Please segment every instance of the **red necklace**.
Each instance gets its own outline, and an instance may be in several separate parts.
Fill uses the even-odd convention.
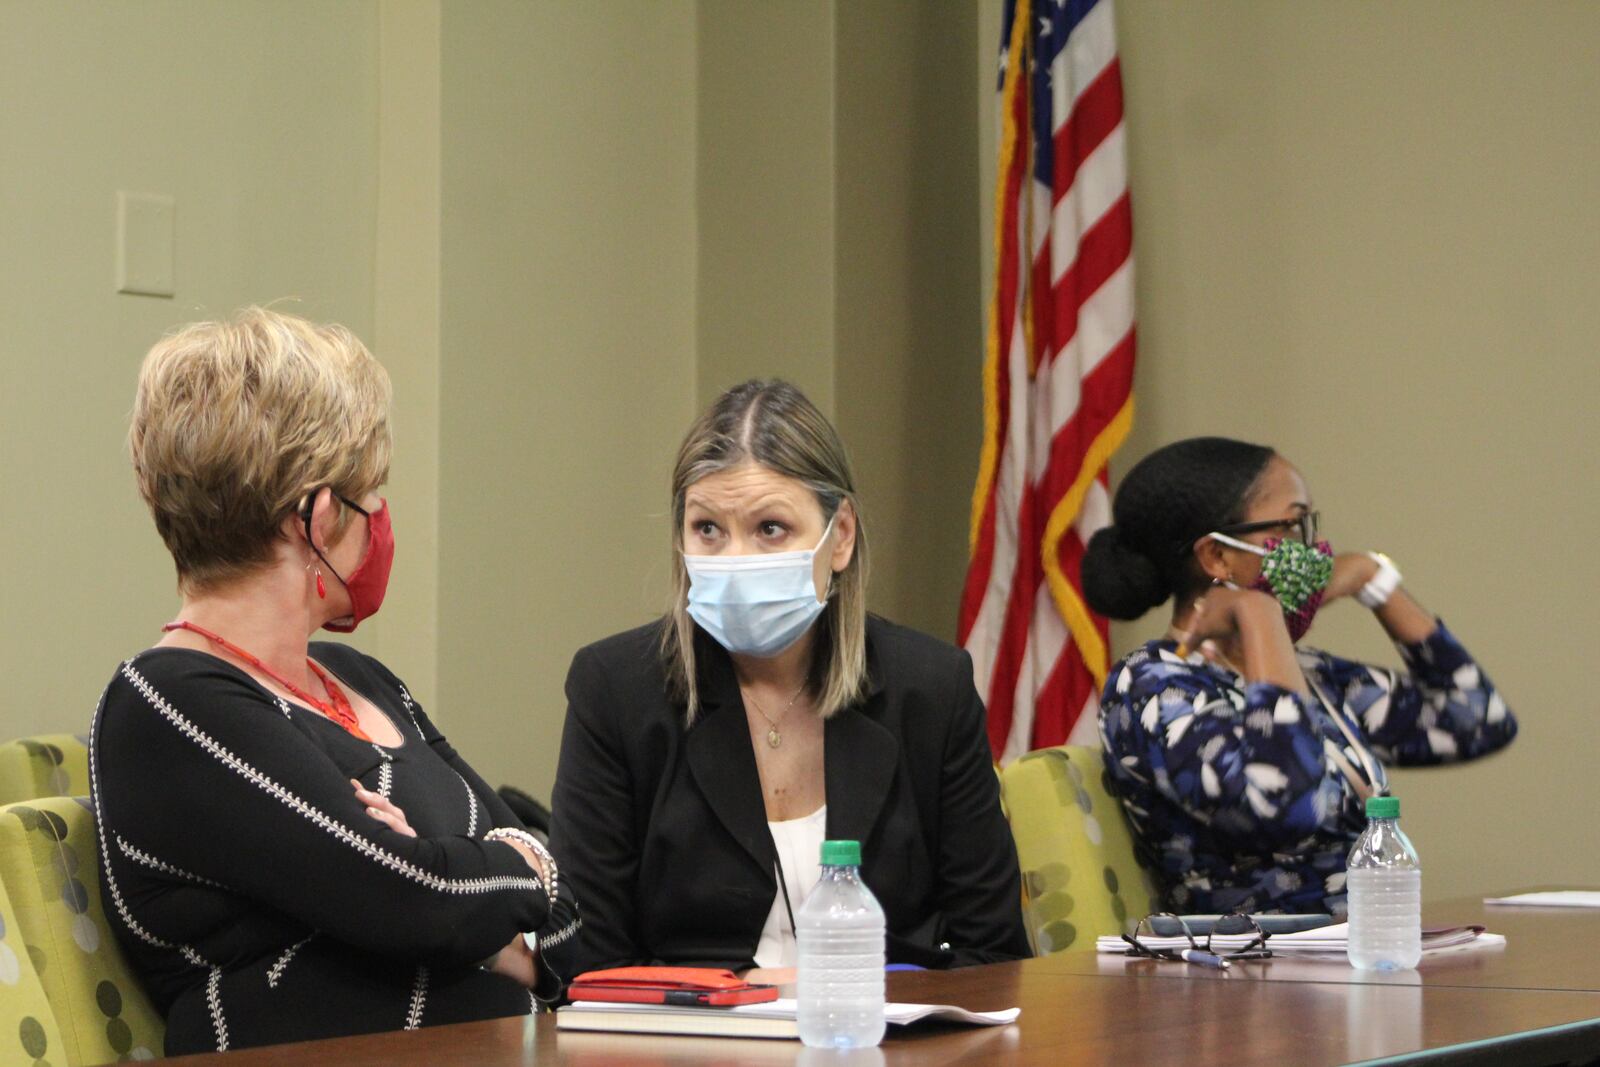
[[[350,701],[340,686],[311,659],[307,657],[307,665],[323,684],[331,699],[331,703],[313,696],[269,667],[257,657],[222,637],[186,620],[178,620],[162,627],[164,633],[181,629],[193,632],[208,640],[267,675],[302,702],[316,709],[357,738],[370,742],[371,738],[362,730]]]

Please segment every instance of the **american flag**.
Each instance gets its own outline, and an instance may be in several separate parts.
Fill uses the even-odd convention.
[[[1106,464],[1131,427],[1135,344],[1132,243],[1120,69],[1115,43],[1112,0],[1007,0],[1001,52],[999,162],[995,203],[994,292],[990,310],[984,376],[985,437],[972,509],[971,558],[961,605],[958,640],[972,655],[978,690],[986,699],[989,737],[996,759],[1009,760],[1031,749],[1095,737],[1099,692],[1107,670],[1108,622],[1087,609],[1078,572],[1087,540],[1111,518]]]

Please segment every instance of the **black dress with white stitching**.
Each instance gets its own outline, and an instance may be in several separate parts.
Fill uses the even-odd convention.
[[[91,739],[91,788],[101,836],[103,905],[117,937],[168,1023],[167,1054],[227,1049],[530,1013],[537,999],[519,983],[478,966],[523,931],[537,931],[541,945],[537,1001],[558,997],[575,942],[577,908],[565,883],[552,904],[537,877],[513,847],[483,838],[494,827],[521,827],[508,807],[446,742],[395,676],[375,660],[340,644],[315,643],[312,657],[388,715],[404,740],[393,748],[362,741],[315,711],[282,701],[232,664],[204,652],[172,648],[149,649],[118,668],[97,709]],[[417,837],[400,835],[367,815],[349,783],[352,778],[389,797],[404,811]]]

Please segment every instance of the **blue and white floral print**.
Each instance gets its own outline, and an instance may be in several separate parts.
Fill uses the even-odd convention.
[[[1102,696],[1100,723],[1110,785],[1129,817],[1141,861],[1155,874],[1171,909],[1191,913],[1287,911],[1345,913],[1345,858],[1364,825],[1362,767],[1372,767],[1377,793],[1387,790],[1383,763],[1408,766],[1464,761],[1498,750],[1515,737],[1517,722],[1482,671],[1442,623],[1421,643],[1397,646],[1409,670],[1403,672],[1350,661],[1310,648],[1299,650],[1300,666],[1322,700],[1268,684],[1247,684],[1241,676],[1196,654],[1179,657],[1171,640],[1152,641],[1114,665]],[[1332,717],[1343,716],[1345,731]]]

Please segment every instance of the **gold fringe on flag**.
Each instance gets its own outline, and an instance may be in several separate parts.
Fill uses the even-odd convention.
[[[999,451],[999,375],[1001,371],[1000,335],[1000,270],[1007,236],[1004,220],[1007,201],[1005,176],[1011,169],[1023,136],[1031,136],[1025,121],[1020,130],[1013,116],[1015,95],[1021,93],[1023,105],[1027,105],[1031,7],[1030,0],[1018,0],[1012,23],[1002,95],[1002,124],[995,196],[994,266],[995,288],[990,301],[983,380],[984,436],[980,456],[980,468],[973,496],[969,536],[969,558],[976,554],[983,518],[996,479]],[[1027,265],[1019,262],[1019,284],[1025,284]]]
[[[1047,523],[1041,548],[1043,569],[1054,601],[1067,625],[1074,644],[1095,681],[1097,690],[1104,687],[1108,668],[1108,651],[1080,593],[1062,570],[1059,557],[1060,542],[1077,518],[1090,485],[1128,435],[1132,425],[1133,401],[1131,395],[1118,413],[1093,441],[1072,484],[1053,510]]]

